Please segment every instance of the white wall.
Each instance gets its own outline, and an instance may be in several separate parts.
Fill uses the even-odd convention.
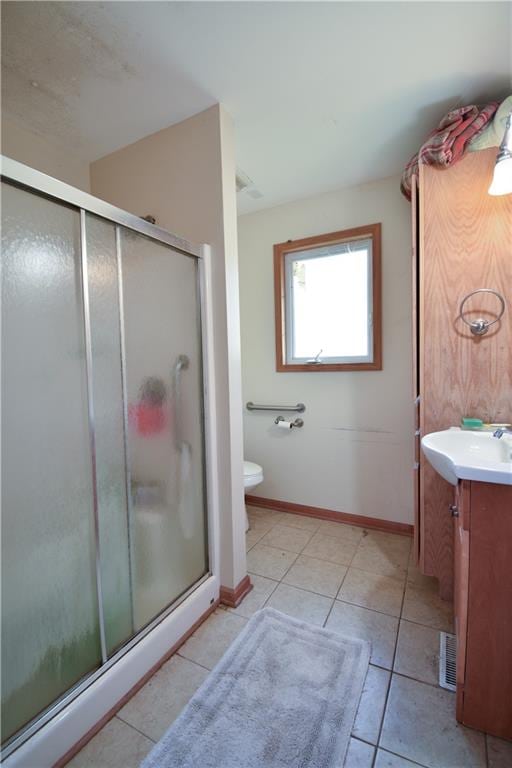
[[[242,402],[241,398],[237,238],[234,137],[231,118],[219,104],[202,113],[142,139],[91,164],[91,190],[93,194],[137,215],[151,214],[156,217],[158,225],[196,243],[209,243],[212,249],[212,275],[217,413],[217,429],[221,526],[221,585],[234,588],[246,575],[243,502],[242,431]]]
[[[2,154],[85,191],[89,191],[90,186],[89,175],[89,163],[78,156],[72,151],[53,142],[51,138],[44,137],[29,130],[20,121],[3,116],[1,126],[1,150]]]
[[[259,496],[399,522],[413,523],[412,488],[413,439],[411,369],[411,273],[410,206],[399,193],[399,177],[381,180],[239,217],[239,244],[243,391],[244,401],[284,404],[305,403],[304,427],[287,432],[277,429],[272,422],[277,414],[244,412],[245,458],[263,465],[265,481],[254,492]],[[341,372],[276,373],[275,362],[273,277],[273,244],[377,222],[382,222],[383,311],[383,370],[378,372]]]

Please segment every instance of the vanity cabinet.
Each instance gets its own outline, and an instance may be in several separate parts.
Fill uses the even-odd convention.
[[[456,715],[459,722],[502,738],[512,739],[512,486],[462,480],[457,487],[454,512],[455,616],[455,628],[457,643],[457,671]]]
[[[512,420],[512,194],[493,198],[487,191],[491,181],[497,149],[488,149],[480,152],[469,153],[458,163],[448,169],[420,166],[419,178],[414,180],[412,201],[413,345],[413,367],[415,427],[414,488],[415,510],[415,552],[418,565],[423,574],[438,577],[441,597],[451,600],[453,596],[454,562],[452,520],[448,510],[453,498],[453,489],[429,464],[419,448],[421,435],[459,425],[462,416],[475,416],[489,422],[508,422]],[[495,289],[505,298],[506,306],[503,317],[485,336],[474,336],[458,315],[464,296],[480,288]],[[481,316],[491,321],[499,308],[498,300],[488,294],[479,294],[464,305],[471,320]]]

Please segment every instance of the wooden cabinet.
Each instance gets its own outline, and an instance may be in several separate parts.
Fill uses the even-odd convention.
[[[497,149],[487,150],[468,154],[456,165],[444,170],[422,165],[412,201],[413,239],[413,274],[414,408],[421,435],[459,425],[462,416],[475,416],[493,422],[512,420],[512,195],[492,197],[487,192],[492,176]],[[419,566],[423,573],[439,578],[441,596],[450,600],[453,595],[453,549],[452,522],[448,509],[453,499],[453,488],[435,472],[416,446],[419,468],[415,472],[415,549]],[[502,320],[485,336],[475,337],[459,318],[459,307],[464,296],[480,287],[498,290],[505,297],[506,309]],[[481,315],[492,320],[498,307],[495,298],[483,294],[466,305],[471,320]]]
[[[457,720],[469,726],[503,738],[512,739],[512,486],[476,482],[462,481],[457,488],[457,515],[454,519],[455,588],[455,623],[457,642]]]

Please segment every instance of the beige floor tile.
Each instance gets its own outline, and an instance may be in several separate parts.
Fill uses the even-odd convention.
[[[283,514],[277,511],[261,507],[252,506],[247,503],[246,508],[249,516],[257,517],[262,518],[279,518]]]
[[[394,670],[396,672],[437,686],[439,677],[439,630],[402,620],[400,624]]]
[[[280,584],[270,597],[266,605],[293,617],[322,627],[332,606],[333,600],[324,596],[305,591],[285,584]]]
[[[401,606],[404,588],[400,581],[393,578],[363,571],[351,566],[348,570],[338,595],[338,599],[395,616],[400,617]]]
[[[441,630],[449,632],[453,632],[453,607],[452,603],[442,600],[439,596],[436,588],[421,587],[408,583],[406,587],[402,614],[402,618]]]
[[[312,538],[304,549],[302,553],[303,554],[343,565],[349,566],[357,548],[357,543],[341,538],[316,533]]]
[[[392,664],[398,628],[398,619],[384,614],[336,600],[326,623],[326,628],[347,636],[359,638],[370,641],[372,647],[371,652],[371,663],[390,670]]]
[[[302,551],[313,535],[312,532],[278,524],[271,529],[261,540],[262,545],[271,546],[298,554]]]
[[[407,553],[408,559],[412,544],[413,538],[409,536],[372,530],[366,530],[363,540],[367,546],[376,546],[382,549],[394,549],[394,550]]]
[[[67,765],[67,768],[137,768],[154,745],[152,741],[114,716],[102,729]]]
[[[488,768],[511,768],[512,764],[512,742],[507,741],[488,735],[487,736],[488,762]]]
[[[419,763],[414,763],[406,759],[381,749],[378,749],[374,768],[418,768]]]
[[[377,744],[386,701],[387,692],[391,673],[386,670],[370,665],[368,670],[354,724],[352,735],[372,744]]]
[[[347,567],[345,566],[311,557],[304,555],[300,555],[282,580],[284,583],[324,595],[330,597],[335,597],[347,571]]]
[[[253,588],[243,600],[237,608],[228,608],[228,611],[245,617],[250,618],[255,612],[263,607],[268,598],[277,587],[279,582],[252,573],[250,576]]]
[[[375,749],[369,745],[354,738],[351,738],[348,747],[343,768],[372,768]]]
[[[410,538],[377,532],[371,532],[362,538],[352,564],[357,567],[370,572],[403,580],[405,577],[409,558]]]
[[[212,669],[245,626],[247,622],[245,618],[221,609],[217,609],[194,633],[178,651],[179,655],[196,662],[208,669]]]
[[[259,542],[247,553],[247,568],[249,572],[279,581],[285,574],[296,559],[297,555],[291,552],[273,547],[266,546]]]
[[[321,521],[318,531],[322,534],[341,538],[355,542],[359,542],[362,538],[364,534],[364,529],[360,527],[334,521]]]
[[[405,582],[406,570],[405,564],[398,563],[392,551],[383,551],[374,547],[368,547],[363,549],[358,549],[352,562],[355,567],[380,575],[395,579],[401,582]]]
[[[279,521],[273,517],[255,517],[251,514],[248,514],[250,527],[248,533],[254,532],[257,533],[261,533],[262,536],[269,532],[277,523]]]
[[[121,710],[118,714],[119,718],[153,740],[158,741],[187,704],[197,689],[209,674],[206,669],[180,656],[176,655],[171,658]]]
[[[279,524],[313,532],[316,532],[320,526],[321,521],[317,519],[303,515],[287,513],[282,513]]]
[[[379,746],[430,768],[485,768],[486,762],[484,735],[478,732],[457,724],[455,717],[455,694],[423,683],[393,674],[390,689]]]
[[[417,586],[428,588],[438,591],[438,582],[435,577],[425,576],[414,563],[410,563],[407,570],[407,582]]]
[[[262,531],[251,529],[246,532],[246,551],[248,551],[263,538],[268,531]]]

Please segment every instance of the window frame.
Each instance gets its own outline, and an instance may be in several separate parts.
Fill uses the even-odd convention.
[[[277,372],[338,371],[371,371],[382,370],[381,273],[381,223],[373,224],[277,244],[274,245],[274,281],[276,368]],[[289,362],[287,355],[287,326],[290,321],[290,302],[287,293],[286,270],[290,255],[317,248],[356,241],[357,240],[371,240],[372,244],[370,284],[371,282],[371,339],[372,361],[331,362],[321,362],[316,363],[306,362]]]

